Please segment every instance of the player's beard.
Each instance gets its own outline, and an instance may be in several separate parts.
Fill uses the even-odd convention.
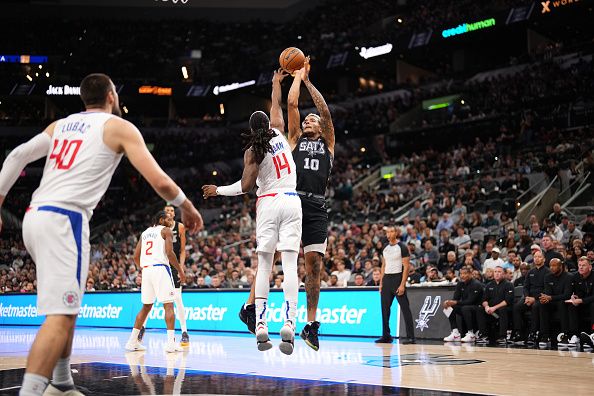
[[[118,117],[122,117],[122,113],[120,107],[119,109],[119,105],[114,105],[112,109],[112,114],[118,116]]]

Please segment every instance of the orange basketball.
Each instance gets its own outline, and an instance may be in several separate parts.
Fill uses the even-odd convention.
[[[301,69],[304,64],[305,56],[303,52],[299,49],[294,47],[287,48],[280,54],[279,61],[281,68],[292,74],[297,70]]]

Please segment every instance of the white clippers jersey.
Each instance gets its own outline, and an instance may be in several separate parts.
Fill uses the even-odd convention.
[[[267,153],[263,160],[259,166],[259,171],[256,183],[258,186],[257,195],[259,196],[271,193],[288,192],[295,192],[297,183],[296,168],[289,143],[283,134],[276,129],[272,129],[278,134],[269,141],[274,153]]]
[[[103,139],[104,125],[113,115],[101,112],[81,112],[60,120],[56,123],[44,169],[42,179],[38,188],[32,196],[31,204],[54,203],[61,203],[70,204],[85,210],[89,216],[109,186],[112,176],[123,155],[116,153],[104,144]]]
[[[141,267],[151,266],[157,264],[164,264],[169,266],[169,260],[166,253],[165,246],[165,240],[162,235],[161,232],[164,227],[161,225],[147,228],[141,235],[141,254],[140,261]]]

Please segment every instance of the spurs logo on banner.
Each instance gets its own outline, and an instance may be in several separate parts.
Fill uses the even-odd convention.
[[[418,319],[416,319],[417,324],[416,327],[422,331],[426,328],[429,328],[428,323],[431,317],[435,316],[441,304],[441,296],[435,296],[432,301],[431,296],[426,296],[424,303],[420,310]]]

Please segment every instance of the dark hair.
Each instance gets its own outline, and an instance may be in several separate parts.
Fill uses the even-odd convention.
[[[153,225],[159,225],[159,223],[160,219],[168,217],[165,211],[163,210],[161,210],[154,215],[153,220]]]
[[[85,107],[102,106],[106,103],[108,94],[112,88],[112,83],[110,77],[104,74],[99,73],[95,73],[86,76],[82,81],[80,87],[80,95]]]
[[[257,162],[260,163],[264,158],[268,152],[272,153],[272,147],[270,144],[270,139],[276,135],[274,131],[270,127],[270,121],[267,115],[261,111],[255,111],[250,117],[249,123],[250,131],[246,133],[242,134],[242,136],[245,140],[245,144],[244,151],[251,147],[256,156]]]

